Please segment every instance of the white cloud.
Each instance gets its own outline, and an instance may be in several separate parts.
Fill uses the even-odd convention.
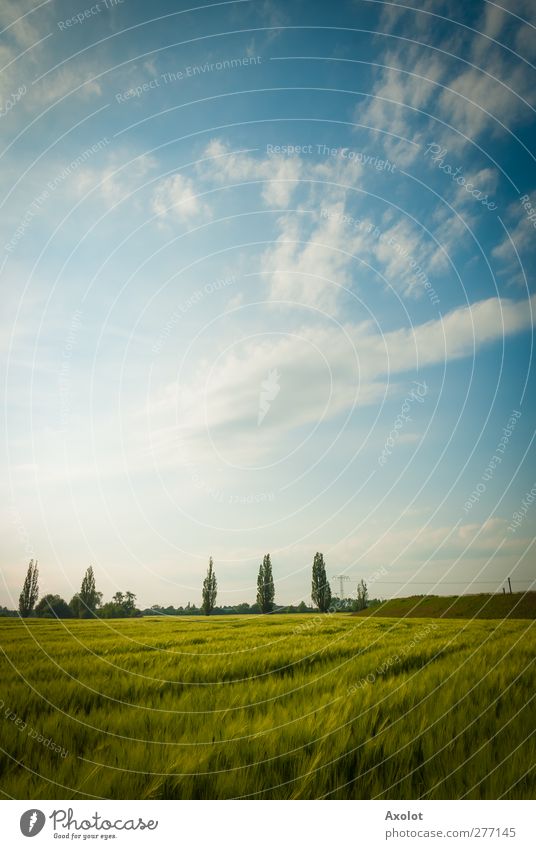
[[[398,444],[414,444],[420,441],[422,434],[409,432],[407,433],[402,433],[398,436],[397,441]]]
[[[396,331],[388,336],[392,343],[397,342],[397,354],[410,368],[414,363],[414,356],[403,353],[409,349],[413,340],[421,366],[429,365],[443,361],[445,354],[443,350],[443,333],[445,338],[446,354],[447,359],[464,357],[471,354],[473,350],[502,338],[531,327],[532,323],[532,312],[536,307],[536,295],[528,301],[515,301],[496,297],[481,301],[466,307],[460,307],[447,314],[442,320],[430,321],[411,330]]]
[[[496,78],[495,80],[472,68],[465,70],[448,83],[452,91],[443,91],[439,100],[441,111],[451,124],[471,138],[477,137],[487,128],[503,132],[496,119],[502,123],[507,129],[511,129],[521,121],[531,116],[526,105],[515,95],[519,95],[530,102],[532,98],[532,86],[524,68],[507,65],[497,58],[494,63],[486,63],[486,71]],[[505,87],[504,80],[508,81]]]
[[[70,174],[66,183],[80,196],[84,196],[94,188],[98,194],[111,208],[129,196],[134,193],[133,203],[139,203],[136,197],[136,190],[142,187],[151,171],[156,168],[156,160],[151,156],[147,154],[136,156],[126,149],[116,152],[108,153],[108,148],[103,147],[103,155],[99,152],[94,159],[77,168]],[[93,164],[100,156],[104,156],[104,163]]]
[[[472,189],[480,191],[484,196],[488,194],[490,202],[493,200],[493,196],[497,188],[499,175],[497,170],[493,168],[487,167],[475,172],[464,173],[463,176],[466,182]],[[474,205],[478,202],[468,190],[463,186],[456,185],[455,197],[457,203]]]
[[[74,65],[62,66],[36,84],[33,106],[35,107],[37,103],[45,104],[54,103],[77,89],[77,96],[83,99],[102,95],[100,81],[93,79],[97,73],[94,67],[86,62],[80,61]]]
[[[497,41],[507,45],[519,43],[530,57],[533,50],[534,30],[492,4],[483,4],[481,16],[472,25],[476,32],[460,29],[454,34],[438,35],[438,15],[448,19],[460,17],[459,8],[450,2],[441,3],[431,0],[419,3],[414,13],[392,6],[382,12],[382,29],[410,38],[422,35],[432,40],[433,50],[413,44],[385,51],[383,61],[387,68],[378,70],[370,101],[355,110],[355,120],[422,144],[431,131],[439,142],[448,139],[449,146],[463,146],[467,142],[457,133],[452,133],[422,113],[426,112],[437,117],[471,139],[475,139],[485,131],[504,132],[495,118],[510,130],[532,118],[532,113],[526,103],[535,104],[532,82],[526,65],[511,54],[507,54]],[[387,154],[402,167],[412,162],[419,153],[419,148],[382,135],[381,142]],[[455,60],[457,56],[466,60],[463,64]]]
[[[328,200],[337,195],[335,191],[321,204],[310,195],[307,209],[301,208],[301,214],[281,217],[277,223],[278,235],[263,257],[263,271],[269,272],[270,298],[303,303],[336,315],[343,309],[346,299],[343,287],[355,293],[360,291],[362,280],[377,274],[384,278],[385,287],[417,299],[425,296],[431,273],[442,271],[449,266],[448,257],[467,233],[464,221],[445,208],[439,208],[428,231],[419,227],[408,217],[395,217],[394,210],[388,209],[378,226],[366,216],[367,202],[362,199],[357,210],[359,218],[347,213],[344,201]],[[320,219],[309,211],[320,206]]]
[[[179,402],[175,386],[169,386],[151,399],[148,411],[153,424],[149,436],[152,451],[164,462],[177,463],[176,445],[188,446],[188,454],[206,457],[212,452],[207,436],[237,462],[265,457],[293,439],[293,432],[348,413],[352,408],[377,404],[388,391],[398,391],[392,381],[398,374],[413,373],[448,360],[470,356],[482,346],[531,327],[531,310],[536,309],[535,295],[530,302],[493,298],[454,310],[442,318],[409,329],[404,328],[380,334],[370,322],[338,328],[332,324],[316,322],[287,335],[246,341],[220,358],[212,370],[204,363],[182,383]],[[280,391],[260,429],[256,427],[259,389],[269,370],[276,370],[280,376]]]
[[[208,215],[208,208],[202,203],[191,179],[179,174],[175,174],[161,181],[155,189],[152,200],[152,209],[154,213],[165,218],[172,216],[184,221]]]
[[[345,190],[359,184],[364,171],[362,164],[354,160],[348,160],[339,155],[329,155],[322,159],[312,145],[312,153],[294,154],[273,153],[262,151],[255,154],[231,151],[230,147],[220,139],[214,139],[207,146],[197,167],[201,179],[218,184],[234,184],[252,181],[262,182],[261,197],[267,207],[279,209],[288,207],[300,187],[310,192],[312,196],[319,193],[323,201],[343,200]]]
[[[522,254],[525,250],[534,247],[535,229],[521,203],[517,201],[508,207],[506,219],[509,226],[510,239],[507,234],[502,241],[491,251],[495,257],[507,263],[510,268],[516,266],[519,271],[519,266],[512,243],[513,242],[518,252]],[[532,209],[536,209],[536,191],[532,191],[528,199]]]
[[[436,526],[421,522],[414,526],[408,519],[410,510],[403,515],[401,510],[399,522],[381,532],[375,517],[361,527],[358,536],[352,536],[334,546],[329,555],[339,562],[350,564],[361,558],[363,562],[375,566],[383,566],[387,563],[394,564],[394,571],[379,577],[379,581],[402,580],[401,571],[408,581],[408,587],[399,589],[402,595],[408,595],[408,588],[418,583],[419,579],[429,582],[436,574],[439,592],[446,591],[443,581],[451,581],[460,575],[459,567],[455,562],[456,557],[462,558],[465,576],[473,576],[484,567],[488,558],[500,549],[503,554],[523,553],[529,543],[528,539],[515,538],[507,535],[508,520],[500,517],[493,517],[481,523],[469,523],[460,525],[454,529],[450,525]],[[383,595],[395,595],[396,585],[382,588],[378,585],[374,592]],[[432,565],[446,559],[445,567],[436,573]],[[464,577],[459,583],[468,585],[471,577]],[[476,580],[488,580],[489,571]],[[471,558],[475,559],[474,568],[467,567]],[[483,591],[489,591],[493,588],[489,586]],[[498,558],[494,557],[496,567]],[[450,575],[445,573],[451,569]]]
[[[408,58],[400,51],[388,51],[384,58],[384,63],[387,67],[378,73],[378,79],[372,89],[372,96],[356,108],[354,114],[355,121],[401,137],[401,140],[383,134],[380,138],[387,155],[402,167],[412,162],[419,153],[419,147],[408,142],[414,142],[418,145],[424,143],[424,135],[428,121],[420,111],[433,112],[433,106],[436,102],[438,89],[433,83],[441,81],[444,74],[444,66],[440,59],[420,56],[417,49],[412,49]],[[406,68],[411,68],[411,73],[406,73]]]
[[[19,50],[23,50],[35,43],[43,34],[33,23],[34,17],[30,14],[35,5],[31,0],[2,0],[0,7],[0,30],[4,30],[2,37],[4,41],[11,41]]]
[[[351,253],[365,250],[366,238],[365,233],[346,229],[339,220],[344,212],[347,190],[360,182],[364,167],[356,161],[349,161],[340,156],[328,156],[319,161],[315,154],[295,155],[252,155],[246,152],[233,152],[222,140],[214,139],[207,145],[197,169],[201,181],[211,183],[232,185],[253,181],[261,181],[261,197],[266,208],[284,209],[293,202],[296,207],[291,214],[281,216],[276,223],[277,234],[272,244],[261,257],[261,273],[265,275],[271,299],[301,303],[333,313],[337,311],[341,287],[351,285],[350,269],[354,260]],[[318,220],[317,212],[320,206],[334,214]],[[306,200],[300,204],[297,199],[298,189]]]
[[[278,221],[279,234],[262,258],[262,269],[268,275],[271,299],[307,305],[332,314],[337,313],[341,295],[341,286],[351,287],[353,281],[349,275],[352,268],[354,273],[359,269],[359,264],[352,254],[359,254],[360,249],[364,250],[367,238],[364,232],[354,231],[344,227],[339,218],[345,209],[341,204],[334,204],[325,208],[333,217],[322,218],[311,227],[309,214],[302,216],[285,216]]]
[[[427,233],[403,216],[393,225],[393,209],[384,214],[381,238],[371,233],[375,226],[361,210],[368,210],[366,199],[347,190],[363,184],[366,166],[356,160],[348,160],[339,155],[322,158],[312,155],[284,157],[232,152],[224,142],[215,138],[206,148],[197,169],[200,180],[208,184],[237,184],[250,181],[261,181],[263,202],[269,208],[289,205],[293,200],[295,209],[277,219],[275,240],[262,256],[261,269],[269,288],[269,297],[274,300],[302,303],[336,315],[344,301],[343,287],[355,289],[369,264],[373,274],[376,270],[386,278],[386,286],[417,299],[427,293],[421,277],[444,270],[449,266],[448,256],[467,233],[466,225],[472,222],[467,213],[464,220],[440,206],[432,218],[433,228]],[[482,189],[494,186],[497,178],[492,169],[483,169],[474,175]],[[355,217],[346,215],[349,202],[361,215],[361,226],[354,226]],[[449,191],[454,202],[458,187],[449,185]],[[327,215],[318,220],[319,209]],[[422,280],[417,280],[416,265]],[[388,242],[395,239],[396,248]],[[413,95],[416,103],[421,95]]]
[[[231,184],[258,180],[263,182],[262,197],[267,205],[279,208],[288,206],[304,170],[300,156],[268,156],[260,157],[238,152],[232,152],[228,146],[218,138],[209,143],[203,154],[203,161],[199,163],[198,170],[202,178],[222,184],[227,183]]]
[[[101,83],[93,78],[99,74],[100,69],[93,61],[81,56],[52,70],[58,61],[57,40],[54,36],[58,17],[53,4],[36,4],[30,0],[3,0],[0,4],[0,29],[2,33],[0,49],[0,109],[4,109],[6,102],[13,100],[13,96],[22,89],[25,93],[17,99],[7,118],[2,118],[2,124],[16,132],[52,104],[77,89],[76,93],[67,101],[71,106],[79,100],[84,101],[102,94]],[[51,69],[42,80],[36,80],[47,68]]]
[[[533,60],[536,58],[536,46],[535,29],[533,25],[523,24],[517,31],[515,42],[515,49],[524,59]]]

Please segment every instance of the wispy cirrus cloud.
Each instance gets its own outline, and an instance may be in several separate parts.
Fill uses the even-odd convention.
[[[311,427],[360,407],[378,403],[387,393],[397,394],[398,380],[404,374],[417,375],[430,366],[471,356],[487,345],[531,327],[536,300],[534,295],[530,301],[492,298],[453,310],[444,317],[415,326],[381,333],[371,323],[347,324],[342,328],[321,322],[297,328],[293,333],[275,338],[246,341],[221,358],[207,377],[203,365],[182,383],[179,397],[175,386],[167,386],[149,401],[149,414],[153,429],[149,438],[156,454],[175,463],[174,445],[187,443],[192,451],[211,451],[206,439],[208,431],[215,443],[223,441],[235,458],[261,458],[298,428]],[[260,432],[256,428],[259,389],[269,369],[278,369],[281,389]],[[256,430],[254,441],[245,438]]]

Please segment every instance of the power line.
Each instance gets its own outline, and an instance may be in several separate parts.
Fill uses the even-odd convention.
[[[342,599],[344,596],[344,581],[348,581],[351,580],[350,576],[349,576],[345,574],[341,574],[333,577],[337,580],[339,580],[340,592],[340,598]]]
[[[404,581],[388,581],[376,580],[373,578],[366,578],[367,582],[373,584],[398,584],[403,585],[412,582],[419,584],[433,585],[442,584],[465,584],[469,585],[478,584],[499,584],[503,582],[503,578],[498,578],[494,580],[485,580],[469,581],[462,579],[454,581],[444,581],[440,579],[436,581],[425,581],[413,578],[409,578]],[[527,583],[531,584],[536,582],[536,578],[532,579],[527,578],[520,580],[512,580],[511,584],[523,584]],[[359,581],[362,578],[355,576],[346,576],[338,575],[333,577],[338,580],[342,578]]]
[[[461,579],[458,581],[444,581],[440,580],[436,581],[423,581],[417,580],[413,582],[417,584],[436,585],[442,585],[447,584],[452,585],[465,584],[469,585],[478,584],[490,584],[495,585],[504,583],[502,579],[497,579],[493,581],[464,581]],[[380,581],[370,580],[370,583],[406,585],[413,580],[409,579],[406,581]],[[532,580],[528,579],[510,582],[513,584],[527,583],[531,584],[536,582],[536,578]]]
[[[444,586],[462,586],[469,589],[475,585],[494,587],[503,587],[503,592],[507,592],[504,586],[504,579],[467,581],[462,579],[456,580],[444,581],[440,579],[436,581],[426,581],[413,578],[409,578],[404,581],[388,580],[376,580],[372,578],[367,579],[371,585],[400,586],[406,587],[410,589],[420,586],[431,586],[440,589]],[[527,591],[531,590],[536,581],[536,579],[528,579],[512,580],[507,578],[510,594],[512,591],[512,584],[519,585],[528,585]],[[340,587],[340,598],[344,598],[344,581],[350,580],[357,581],[361,578],[344,574],[333,576],[334,579],[339,581]]]

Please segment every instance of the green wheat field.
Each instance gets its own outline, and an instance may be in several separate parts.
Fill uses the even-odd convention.
[[[291,615],[91,621],[0,621],[2,750],[0,786],[5,797],[39,799],[123,798],[140,799],[496,798],[532,798],[535,790],[531,767],[536,763],[534,658],[535,645],[533,621],[360,618],[338,614]]]

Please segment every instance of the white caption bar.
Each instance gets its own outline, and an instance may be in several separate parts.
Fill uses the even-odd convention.
[[[35,803],[8,800],[2,803],[2,844],[11,847],[27,846],[44,847],[71,844],[158,847],[196,846],[241,849],[272,849],[276,846],[306,845],[308,849],[325,849],[334,842],[369,849],[382,846],[417,847],[466,847],[493,846],[508,849],[532,849],[535,845],[534,824],[536,804],[528,801],[426,801],[422,802],[346,801],[42,801]]]

